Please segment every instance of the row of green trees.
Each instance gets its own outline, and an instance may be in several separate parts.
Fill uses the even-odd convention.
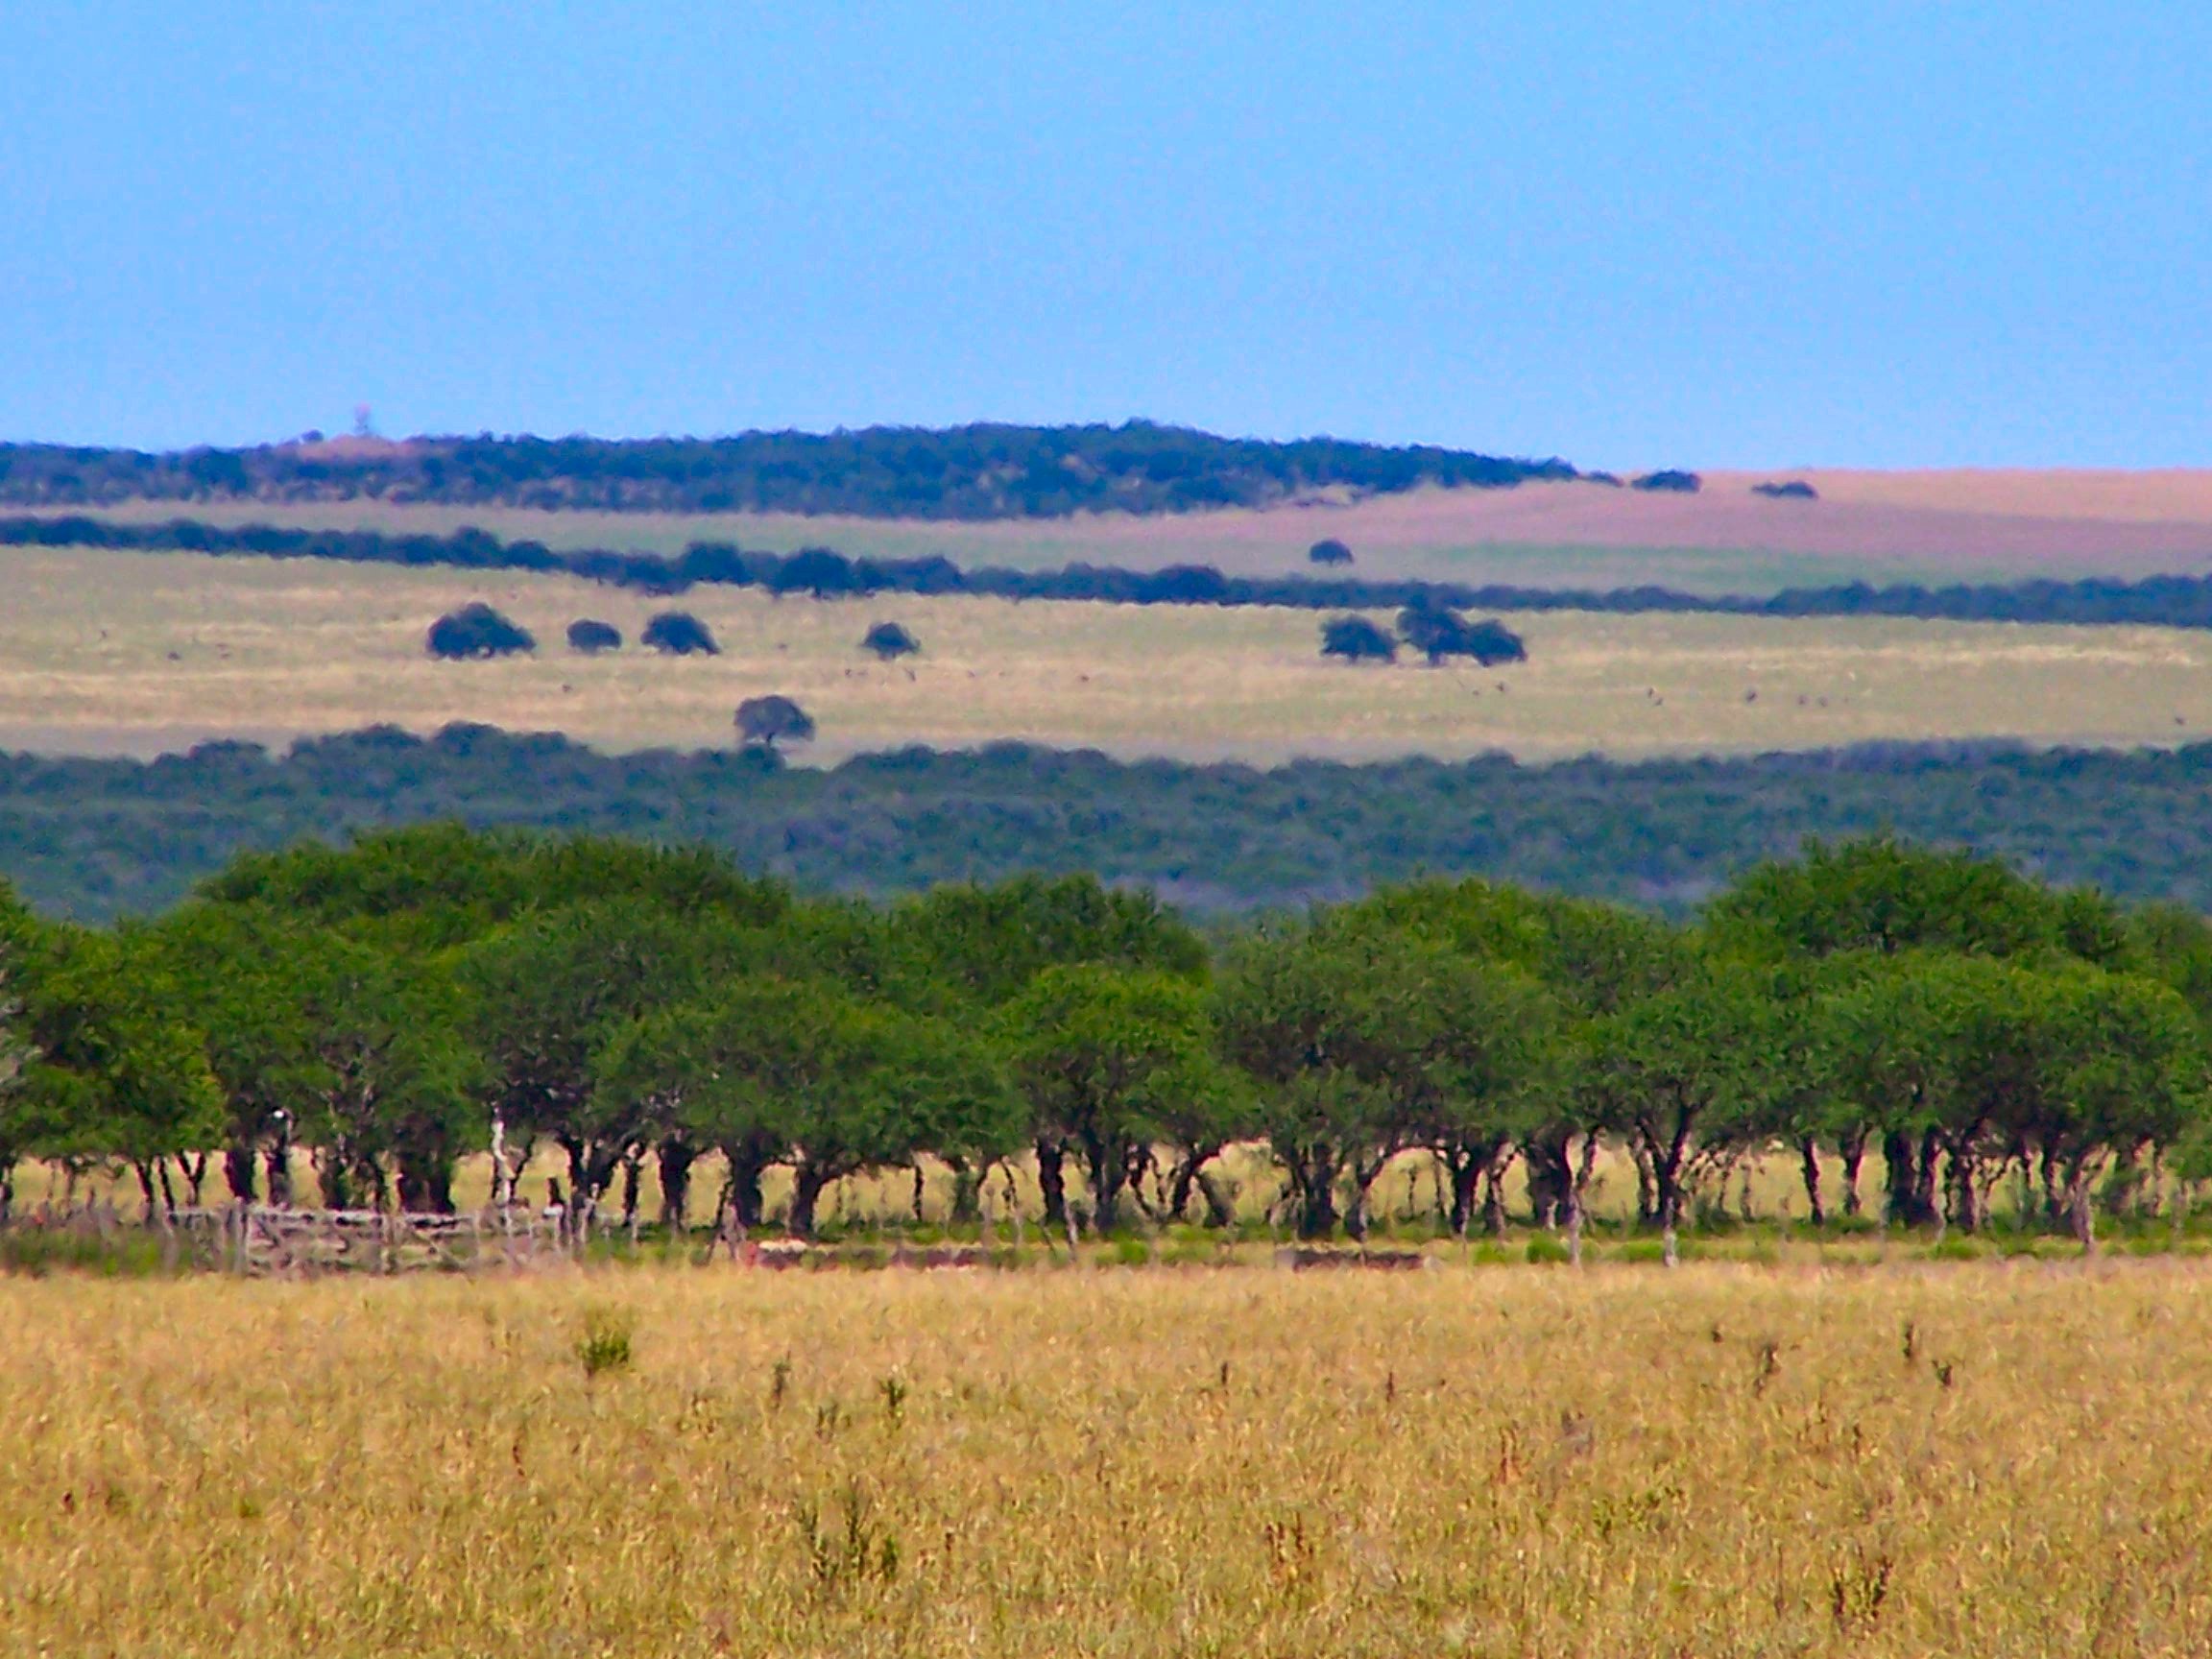
[[[650,1159],[672,1223],[687,1214],[693,1166],[719,1153],[724,1219],[760,1225],[765,1173],[790,1171],[785,1225],[805,1236],[832,1182],[933,1156],[954,1170],[957,1210],[972,1217],[996,1164],[1033,1156],[1049,1222],[1233,1218],[1215,1162],[1232,1143],[1263,1142],[1285,1179],[1286,1215],[1304,1237],[1365,1233],[1376,1178],[1407,1152],[1434,1158],[1455,1229],[1504,1225],[1504,1173],[1518,1158],[1539,1217],[1578,1225],[1602,1145],[1633,1160],[1643,1222],[1671,1228],[1743,1160],[1784,1147],[1798,1157],[1811,1219],[1880,1203],[1893,1222],[1983,1226],[2001,1180],[2051,1223],[2090,1237],[2094,1207],[2205,1169],[2212,926],[2176,907],[2123,910],[2092,892],[2049,890],[1987,860],[1865,840],[1757,868],[1686,926],[1624,908],[1477,882],[1419,884],[1207,938],[1147,896],[1081,878],[947,887],[886,905],[797,897],[703,852],[422,828],[243,858],[163,919],[103,930],[47,922],[0,903],[0,1172],[32,1159],[133,1170],[150,1211],[217,1194],[285,1203],[302,1153],[327,1205],[450,1209],[457,1161],[489,1146],[509,1170],[547,1144],[561,1149],[572,1215],[636,1201]],[[1881,1160],[1881,1194],[1862,1191],[1867,1154]]]

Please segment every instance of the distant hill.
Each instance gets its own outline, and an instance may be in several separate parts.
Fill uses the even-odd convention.
[[[132,500],[355,500],[662,512],[779,512],[954,520],[1061,517],[1089,510],[1153,514],[1409,491],[1424,484],[1491,488],[1580,476],[1567,462],[1509,459],[1432,446],[1390,446],[1317,438],[1280,443],[1224,437],[1143,421],[1116,426],[976,424],[940,430],[885,426],[831,433],[751,432],[732,437],[631,440],[447,437],[303,441],[236,449],[203,448],[167,452],[35,445],[0,445],[0,503],[20,506],[106,506]]]

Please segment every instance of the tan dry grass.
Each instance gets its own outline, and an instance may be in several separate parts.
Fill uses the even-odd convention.
[[[1876,619],[1766,620],[1711,616],[1519,614],[1532,661],[1510,669],[1346,666],[1319,660],[1316,613],[1263,608],[1141,607],[895,597],[826,604],[708,587],[680,601],[710,622],[726,649],[719,659],[668,660],[637,650],[585,660],[560,643],[567,621],[585,613],[613,619],[630,638],[661,602],[567,579],[261,560],[12,549],[0,554],[12,605],[0,617],[0,744],[62,751],[159,752],[215,734],[277,738],[391,721],[422,731],[458,719],[565,733],[607,748],[727,745],[736,702],[770,690],[797,696],[821,724],[817,759],[910,743],[958,747],[1009,737],[1121,753],[1261,759],[1507,751],[1526,757],[1806,748],[1868,739],[1989,736],[2102,744],[2183,741],[2212,730],[2212,633],[2169,630],[2047,628]],[[432,662],[422,653],[424,628],[441,611],[480,596],[513,613],[541,639],[536,659],[477,663]],[[926,648],[911,665],[878,665],[856,645],[875,617],[904,621]]]
[[[2196,1266],[1789,1272],[1691,1265],[1680,1269],[1445,1271],[1371,1278],[1160,1271],[919,1277],[669,1269],[476,1282],[0,1284],[12,1345],[0,1411],[0,1642],[10,1653],[229,1654],[1203,1654],[2189,1655],[2212,1647],[2204,1443],[2212,1431],[2212,1286]],[[575,1340],[609,1320],[631,1329],[636,1363],[587,1382]]]

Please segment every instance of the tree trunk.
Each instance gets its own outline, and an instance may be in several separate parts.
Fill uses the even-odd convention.
[[[1228,1225],[1235,1218],[1218,1188],[1206,1174],[1206,1166],[1221,1150],[1216,1142],[1199,1146],[1178,1147],[1177,1160],[1169,1179],[1166,1205],[1168,1217],[1179,1222],[1187,1218],[1193,1191],[1199,1193],[1207,1207],[1206,1226],[1214,1227]]]
[[[2074,1238],[2080,1243],[2085,1258],[2095,1257],[2097,1247],[2090,1190],[2095,1172],[2094,1162],[2084,1156],[2070,1173],[2067,1197]]]
[[[830,1171],[808,1161],[802,1161],[794,1169],[794,1186],[786,1221],[786,1230],[793,1238],[809,1239],[815,1236],[816,1212],[820,1196],[832,1178]]]
[[[1102,1237],[1118,1229],[1120,1221],[1120,1197],[1127,1179],[1125,1147],[1118,1141],[1086,1135],[1082,1141],[1093,1202],[1093,1232],[1095,1237]]]
[[[1860,1187],[1861,1170],[1868,1134],[1863,1126],[1850,1130],[1839,1138],[1838,1145],[1842,1165],[1843,1191],[1843,1215],[1856,1218],[1863,1213]]]
[[[437,1148],[417,1146],[401,1148],[398,1158],[398,1198],[401,1211],[411,1214],[450,1214],[455,1209],[452,1193],[452,1162]]]
[[[320,1198],[324,1209],[342,1210],[350,1208],[351,1187],[348,1171],[348,1160],[337,1147],[324,1147],[316,1153],[314,1161]]]
[[[1681,1175],[1687,1157],[1691,1128],[1685,1117],[1678,1113],[1671,1131],[1664,1135],[1652,1121],[1639,1121],[1638,1132],[1649,1170],[1654,1212],[1645,1217],[1647,1225],[1653,1218],[1670,1231],[1679,1223],[1683,1196]]]
[[[979,1224],[982,1218],[983,1176],[964,1158],[955,1156],[946,1159],[952,1173],[952,1190],[950,1221],[952,1226]]]
[[[1970,1150],[1962,1143],[1955,1146],[1950,1153],[1947,1171],[1952,1191],[1952,1221],[1961,1232],[1971,1235],[1978,1231],[1981,1219],[1980,1194],[1976,1183],[1976,1158]]]
[[[167,1159],[156,1160],[156,1169],[158,1179],[162,1200],[163,1213],[170,1220],[174,1221],[178,1207],[175,1190],[170,1176]]]
[[[267,1148],[263,1155],[263,1170],[268,1201],[274,1207],[289,1208],[294,1200],[291,1166],[291,1149],[288,1137],[280,1137],[278,1142]]]
[[[1198,1165],[1194,1157],[1187,1152],[1180,1155],[1169,1178],[1166,1204],[1167,1218],[1178,1223],[1185,1219],[1197,1178]]]
[[[693,1166],[699,1155],[698,1149],[680,1136],[668,1135],[661,1138],[655,1149],[661,1195],[660,1223],[673,1238],[685,1230],[688,1194]]]
[[[1350,1170],[1352,1178],[1349,1199],[1343,1210],[1343,1222],[1347,1237],[1363,1245],[1369,1234],[1370,1196],[1373,1184],[1381,1175],[1382,1165],[1365,1166],[1355,1156]]]
[[[1809,1222],[1817,1227],[1825,1225],[1826,1215],[1821,1193],[1821,1174],[1816,1139],[1809,1135],[1801,1138],[1799,1143],[1801,1176],[1807,1199]]]
[[[1507,1229],[1507,1216],[1503,1191],[1503,1180],[1511,1159],[1495,1160],[1485,1173],[1483,1188],[1483,1213],[1485,1228],[1494,1238],[1503,1239]]]
[[[1276,1154],[1284,1166],[1297,1203],[1296,1235],[1303,1239],[1324,1239],[1334,1232],[1338,1218],[1334,1186],[1339,1165],[1332,1149],[1324,1147],[1288,1147],[1278,1145]]]
[[[150,1227],[156,1216],[158,1206],[151,1168],[144,1161],[133,1161],[132,1166],[141,1192],[144,1206],[143,1222]]]
[[[1914,1172],[1915,1208],[1926,1220],[1934,1221],[1943,1213],[1936,1197],[1938,1160],[1943,1147],[1943,1136],[1939,1130],[1930,1129],[1921,1136],[1918,1148],[1918,1160]]]
[[[232,1142],[225,1151],[224,1172],[227,1186],[234,1202],[251,1205],[256,1200],[256,1160],[254,1147],[250,1141]]]
[[[196,1210],[202,1206],[204,1186],[208,1163],[208,1154],[202,1152],[189,1155],[180,1155],[177,1161],[187,1184],[189,1205]]]
[[[721,1147],[728,1166],[728,1201],[737,1225],[748,1231],[760,1227],[763,1216],[762,1178],[770,1160],[764,1147],[750,1139]]]
[[[1571,1133],[1551,1136],[1533,1138],[1524,1146],[1524,1158],[1527,1170],[1527,1192],[1533,1223],[1545,1224],[1548,1218],[1563,1218],[1571,1207],[1574,1177],[1571,1159]]]
[[[1919,1148],[1910,1134],[1892,1130],[1883,1134],[1882,1150],[1886,1167],[1886,1196],[1887,1217],[1891,1224],[1910,1227],[1925,1225],[1936,1219],[1929,1192],[1933,1178],[1925,1176]]]
[[[1443,1154],[1443,1160],[1450,1180],[1449,1223],[1453,1236],[1463,1240],[1467,1238],[1472,1222],[1483,1166],[1469,1151]]]
[[[1063,1227],[1067,1219],[1063,1145],[1056,1140],[1040,1138],[1034,1145],[1043,1205],[1043,1220],[1047,1229]]]
[[[622,1226],[635,1227],[640,1201],[642,1148],[634,1146],[624,1156],[622,1162]]]

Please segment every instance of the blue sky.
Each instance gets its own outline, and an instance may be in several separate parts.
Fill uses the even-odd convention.
[[[720,432],[761,426],[1154,418],[1233,432],[1433,442],[1611,466],[2212,463],[2212,7],[2175,4],[1426,5],[997,5],[119,4],[12,9],[0,103],[0,437],[172,445],[341,429],[366,401],[383,431]]]

